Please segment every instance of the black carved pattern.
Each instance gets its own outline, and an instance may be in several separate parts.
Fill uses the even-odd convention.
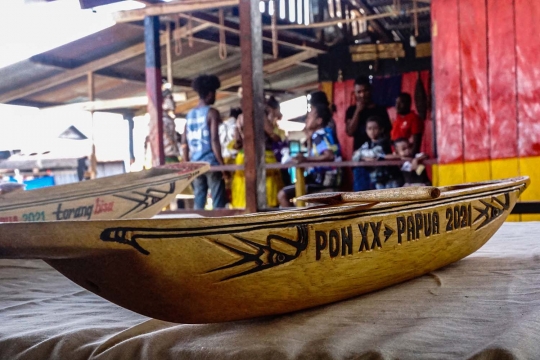
[[[509,210],[510,206],[510,198],[509,193],[504,193],[504,203],[495,196],[491,197],[491,203],[484,200],[479,200],[484,206],[484,208],[476,207],[475,205],[474,209],[478,211],[479,215],[475,219],[473,223],[474,224],[483,219],[482,223],[475,229],[478,230],[484,227],[492,222],[501,216],[504,212]]]
[[[160,189],[154,188],[148,188],[145,192],[135,191],[131,191],[129,194],[131,195],[121,195],[115,194],[114,196],[130,201],[132,201],[136,203],[133,208],[128,211],[120,216],[120,219],[132,213],[136,213],[141,211],[155,204],[163,199],[167,196],[174,193],[176,186],[175,182],[171,182],[168,190],[166,191]]]
[[[306,225],[299,225],[297,228],[297,240],[293,240],[277,235],[268,235],[266,241],[266,245],[260,244],[239,236],[232,235],[234,238],[253,249],[255,253],[248,252],[216,240],[215,243],[224,248],[232,252],[241,256],[241,258],[233,263],[210,270],[208,273],[237,267],[246,264],[253,265],[250,269],[225,277],[221,281],[232,279],[281,265],[296,259],[307,247],[308,243],[308,231]],[[278,241],[292,247],[297,251],[292,255],[282,252],[272,247],[272,241]]]
[[[107,242],[114,242],[122,244],[130,245],[131,246],[141,253],[145,255],[149,255],[150,253],[139,245],[136,240],[140,236],[138,236],[133,232],[127,229],[115,228],[111,228],[103,231],[100,236],[100,240]]]

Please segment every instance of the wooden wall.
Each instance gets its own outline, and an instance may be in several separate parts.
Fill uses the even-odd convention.
[[[432,20],[433,72],[435,88],[437,143],[439,164],[434,171],[435,184],[442,185],[508,177],[519,175],[529,175],[532,181],[531,186],[522,196],[522,200],[540,200],[540,43],[537,38],[540,30],[540,6],[533,0],[432,0]],[[522,215],[523,220],[536,219],[540,217]]]

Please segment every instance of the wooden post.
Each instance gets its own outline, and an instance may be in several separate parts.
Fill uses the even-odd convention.
[[[167,38],[166,45],[166,49],[167,71],[167,81],[171,86],[171,91],[173,90],[172,85],[173,87],[173,76],[172,61],[171,40],[171,23],[167,20],[166,27],[166,32]]]
[[[297,168],[296,166],[296,179],[295,188],[296,198],[297,198],[306,194],[305,186],[304,169],[298,166]],[[299,207],[303,207],[305,206],[305,202],[297,199],[296,202],[296,206]]]
[[[240,0],[239,10],[240,14],[240,43],[242,56],[241,61],[242,87],[242,105],[244,120],[244,142],[245,164],[246,194],[246,210],[251,213],[266,207],[266,188],[265,155],[264,141],[265,137],[263,125],[264,116],[264,107],[262,45],[262,22],[259,7],[259,0]]]
[[[95,135],[94,116],[93,118],[94,112],[90,110],[91,124],[91,129],[92,133],[91,136],[91,144],[90,167],[89,171],[91,179],[97,179],[97,162],[95,142]],[[87,75],[88,91],[88,95],[89,101],[95,101],[95,95],[94,76],[93,72],[88,72]]]
[[[134,163],[135,162],[134,147],[133,134],[134,126],[133,113],[126,113],[124,114],[124,118],[128,123],[128,129],[129,147],[130,161],[130,165]]]
[[[159,28],[159,17],[155,16],[149,16],[144,18],[146,62],[146,87],[148,99],[148,112],[150,116],[150,144],[152,152],[152,166],[164,165],[165,161],[163,142],[162,102],[162,92],[161,87],[162,83],[161,68]]]

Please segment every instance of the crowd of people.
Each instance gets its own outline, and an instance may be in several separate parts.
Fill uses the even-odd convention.
[[[412,100],[408,93],[401,93],[396,100],[396,119],[392,122],[385,107],[373,103],[371,82],[366,78],[359,78],[355,80],[354,91],[356,102],[346,110],[345,127],[347,135],[353,138],[354,148],[352,160],[368,162],[386,160],[403,160],[403,166],[374,165],[370,166],[360,166],[353,168],[353,191],[358,191],[430,184],[423,161],[427,158],[420,151],[423,132],[423,122],[415,112],[411,110]],[[187,113],[185,129],[179,142],[173,119],[174,102],[170,93],[164,93],[163,119],[164,123],[164,147],[167,162],[178,161],[180,155],[183,161],[204,161],[213,165],[244,164],[244,121],[241,108],[232,108],[228,118],[222,121],[218,110],[213,107],[220,84],[219,79],[213,75],[202,75],[193,80],[193,88],[199,96],[199,103]],[[272,96],[267,99],[265,105],[264,130],[265,158],[267,164],[279,162],[313,164],[305,170],[306,194],[340,188],[342,176],[341,168],[327,163],[342,161],[334,116],[336,110],[322,90],[309,95],[309,107],[304,128],[306,152],[290,157],[286,133],[277,126],[282,116],[279,102]],[[229,204],[234,208],[244,208],[246,203],[244,171],[236,171],[232,173],[212,171],[196,178],[193,183],[195,209],[204,209],[207,202],[208,190],[211,194],[213,208],[222,208]],[[267,206],[272,207],[290,207],[296,195],[287,170],[267,169],[266,174]]]

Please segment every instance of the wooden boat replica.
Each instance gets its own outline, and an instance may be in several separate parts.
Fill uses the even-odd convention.
[[[195,177],[207,171],[210,166],[206,163],[178,163],[143,171],[113,176],[71,184],[50,187],[27,191],[18,191],[0,193],[0,222],[54,221],[61,220],[88,220],[113,219],[149,218],[155,215],[189,185]]]
[[[146,316],[173,322],[190,323],[221,322],[290,312],[353,297],[414,278],[459,260],[480,248],[498,230],[529,183],[527,176],[511,179],[438,188],[427,187],[366,192],[363,202],[319,206],[305,209],[216,218],[27,223],[21,224],[0,224],[0,258],[41,258],[74,282],[108,300]],[[362,192],[357,194],[344,201],[360,201]],[[388,202],[377,202],[377,193],[381,199],[397,200]]]

